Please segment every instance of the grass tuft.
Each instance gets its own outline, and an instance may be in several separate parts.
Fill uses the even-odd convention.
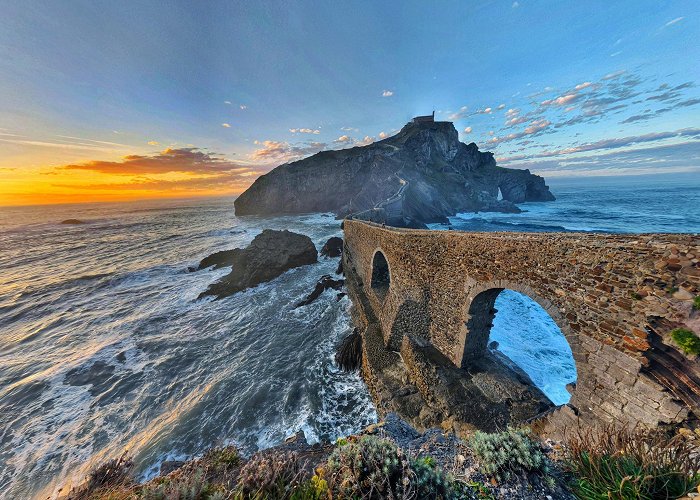
[[[659,432],[622,430],[610,427],[595,433],[589,432],[570,438],[567,444],[567,466],[575,477],[573,489],[578,498],[584,500],[650,500],[679,498],[696,489],[700,483],[700,457],[680,435],[671,439]]]
[[[676,328],[669,333],[672,339],[681,349],[685,354],[692,355],[700,354],[700,339],[693,331],[683,328]]]

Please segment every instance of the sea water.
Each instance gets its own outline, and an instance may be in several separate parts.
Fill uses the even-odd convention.
[[[351,331],[348,300],[328,291],[310,306],[294,309],[294,304],[306,296],[322,274],[333,274],[339,260],[320,258],[318,264],[294,269],[268,283],[221,300],[197,300],[198,295],[229,269],[188,272],[201,258],[219,250],[246,246],[263,228],[286,229],[309,235],[319,249],[330,236],[342,236],[338,221],[328,214],[267,218],[234,216],[232,198],[0,208],[0,498],[47,497],[94,466],[129,450],[141,479],[155,475],[161,461],[193,457],[215,444],[236,443],[247,453],[275,444],[300,428],[310,441],[339,437],[359,430],[377,418],[367,389],[357,375],[340,372],[333,362],[335,345]],[[451,219],[452,229],[533,231],[700,232],[700,179],[692,176],[549,181],[557,202],[522,204],[522,214],[461,214]],[[550,318],[529,298],[505,290],[497,299],[492,339],[499,342],[498,348],[528,372],[534,383],[557,404],[569,398],[564,386],[575,379],[575,370],[566,341]],[[84,225],[61,225],[62,219],[83,219]]]

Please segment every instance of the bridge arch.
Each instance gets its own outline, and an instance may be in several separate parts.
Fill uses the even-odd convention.
[[[496,300],[504,290],[514,291],[537,303],[555,324],[564,336],[574,358],[574,362],[578,373],[582,371],[578,368],[586,361],[577,357],[575,345],[579,342],[579,338],[570,329],[566,320],[556,305],[540,296],[536,291],[526,285],[500,280],[480,284],[470,289],[468,295],[468,304],[465,309],[463,350],[461,360],[461,367],[466,367],[473,361],[484,355],[487,351],[491,332],[497,312],[495,306]],[[575,384],[571,387],[567,386],[567,391],[571,394]]]
[[[380,301],[384,301],[389,291],[391,283],[391,271],[389,263],[384,252],[380,248],[376,248],[373,254],[371,270],[370,287]]]

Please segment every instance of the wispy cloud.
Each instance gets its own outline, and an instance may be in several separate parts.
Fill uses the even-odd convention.
[[[610,138],[592,142],[575,145],[569,147],[552,150],[548,150],[526,155],[517,155],[500,159],[504,162],[509,162],[523,160],[528,160],[569,155],[586,152],[590,152],[622,148],[644,143],[655,142],[676,138],[691,139],[695,139],[700,138],[700,128],[686,128],[673,131],[659,132],[615,138]]]
[[[288,130],[290,131],[288,132],[295,134],[301,133],[306,134],[313,134],[317,135],[320,134],[320,130],[318,129],[302,128],[293,128]]]
[[[394,95],[394,92],[390,90],[385,90],[382,92],[382,96],[385,97],[390,97]]]
[[[676,24],[684,19],[684,17],[679,17],[665,23],[663,27],[668,27],[673,25]]]
[[[533,172],[545,175],[550,178],[558,176],[602,176],[683,172],[700,172],[700,141],[690,141],[677,144],[651,146],[621,151],[608,151],[604,150],[573,158],[556,158],[536,159],[518,163],[516,167],[529,169]]]

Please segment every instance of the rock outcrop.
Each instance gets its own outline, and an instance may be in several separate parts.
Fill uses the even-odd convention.
[[[208,256],[201,260],[196,270],[200,270],[212,267],[214,269],[218,269],[224,267],[232,266],[235,261],[237,255],[244,250],[237,248],[229,250],[224,250],[216,252]]]
[[[340,257],[342,253],[343,241],[341,237],[333,237],[329,238],[320,251],[320,255],[333,258],[336,257]]]
[[[424,223],[441,221],[458,212],[483,211],[520,212],[515,203],[530,201],[549,201],[555,199],[543,179],[525,170],[498,167],[492,153],[479,151],[475,143],[460,143],[457,131],[451,122],[410,122],[396,135],[366,146],[334,151],[324,151],[302,160],[280,166],[260,177],[235,201],[236,214],[240,216],[305,213],[330,211],[341,217],[351,214],[397,226],[421,227]],[[499,200],[499,188],[503,199]]]
[[[253,239],[249,246],[232,254],[230,262],[232,269],[231,273],[209,287],[200,297],[212,295],[221,298],[273,279],[290,269],[317,262],[317,251],[311,239],[307,236],[285,230],[281,231],[267,229]]]
[[[306,298],[295,305],[295,309],[310,304],[320,297],[323,292],[328,289],[332,289],[337,291],[341,290],[344,285],[344,280],[341,279],[337,280],[333,279],[330,275],[324,275],[317,282],[314,289]]]

